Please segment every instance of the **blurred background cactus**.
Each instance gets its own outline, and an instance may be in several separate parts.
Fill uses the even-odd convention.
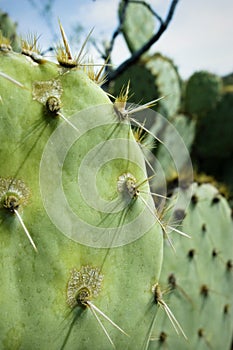
[[[156,118],[149,129],[149,136],[145,129],[141,133],[147,135],[154,159],[145,163],[153,167],[155,176],[149,181],[153,192],[160,193],[164,183],[159,174],[162,170],[166,183],[166,206],[161,208],[161,199],[153,196],[159,216],[160,225],[155,225],[156,237],[150,236],[149,241],[139,240],[131,246],[127,246],[119,253],[94,250],[95,272],[97,280],[102,273],[95,267],[109,254],[104,270],[106,277],[100,279],[106,287],[104,297],[96,304],[107,313],[110,312],[111,319],[131,335],[130,339],[113,327],[110,340],[103,334],[99,337],[95,322],[90,320],[93,338],[84,341],[86,333],[80,324],[77,328],[76,315],[69,319],[69,327],[63,328],[63,339],[60,343],[60,349],[73,349],[80,334],[83,342],[81,349],[103,348],[110,349],[112,338],[117,349],[179,349],[184,350],[231,349],[233,326],[233,284],[232,267],[233,225],[232,221],[233,195],[233,83],[232,74],[222,77],[211,71],[197,70],[187,79],[182,79],[173,57],[167,57],[153,46],[167,28],[174,13],[177,1],[172,1],[167,18],[163,21],[150,2],[121,0],[118,9],[119,24],[110,41],[101,51],[104,62],[112,63],[112,53],[116,37],[122,34],[131,54],[130,58],[117,67],[103,66],[103,89],[111,96],[120,96],[129,83],[129,103],[143,104],[156,99],[161,99],[151,108],[164,117]],[[57,279],[70,287],[71,296],[79,282],[79,273],[91,271],[89,255],[94,253],[88,248],[60,237],[58,245],[62,242],[64,246],[60,251],[62,259],[59,264],[63,277],[53,279],[52,287],[54,293]],[[4,335],[8,328],[9,336],[4,337],[3,349],[30,349],[29,342],[23,335],[20,341],[16,333],[22,334],[24,325],[32,319],[26,315],[17,323],[13,316],[13,308],[31,307],[31,292],[27,290],[29,304],[23,300],[21,306],[17,304],[18,291],[13,288],[12,299],[16,302],[3,308],[5,315],[12,312],[7,321],[16,324],[11,329],[3,318],[0,325]],[[110,103],[108,97],[91,85],[90,102],[85,97],[80,107],[76,92],[69,93],[71,84],[63,76],[66,86],[62,108],[67,112],[74,110],[67,107],[69,94],[75,102],[75,110],[89,107],[99,103]],[[4,12],[0,12],[1,19],[0,28],[3,36],[8,38],[14,50],[19,52],[19,43],[15,25]],[[134,281],[133,290],[139,288],[129,304],[132,286],[123,273],[117,274],[122,265],[128,266],[127,276],[137,274],[128,264],[130,259],[135,266],[140,266],[139,279],[146,285],[146,289]],[[114,300],[121,305],[118,311],[110,296],[114,288],[108,286],[112,272],[110,259],[115,261],[115,282]],[[51,224],[47,223],[51,230],[47,240],[37,238],[44,245],[45,253],[40,258],[40,264],[51,248],[45,245],[54,239],[57,228],[51,228]],[[47,338],[52,349],[53,343],[46,332],[43,321],[38,317],[38,323],[46,335],[40,349],[46,349]],[[21,270],[19,274],[25,282],[24,269],[28,275],[30,268],[25,268],[21,252],[17,259]],[[52,66],[47,70],[43,67],[43,76],[55,77],[58,69]],[[63,309],[52,313],[49,320],[51,325],[58,314],[60,322],[67,305]],[[11,278],[3,289],[5,297],[11,283],[15,283],[14,271],[10,270]],[[165,223],[170,226],[169,237],[164,231],[164,242],[160,242],[159,233],[164,230]],[[139,306],[139,292],[143,294],[143,302],[137,312],[133,310],[134,298]],[[22,100],[24,91],[15,86],[13,96]],[[172,230],[173,226],[190,235],[190,240]],[[12,74],[11,69],[2,62],[1,73]],[[67,168],[67,192],[72,193],[73,187],[69,185],[69,164]],[[9,246],[1,258],[9,265]],[[194,183],[191,183],[190,156],[194,171]],[[81,306],[87,306],[87,299],[79,299],[75,296]],[[121,302],[121,289],[126,288],[125,300]],[[92,76],[93,70],[87,66],[82,70]],[[79,271],[72,264],[72,258],[77,266],[82,261],[82,267]],[[42,295],[42,301],[46,299],[47,290],[34,295]],[[38,270],[40,284],[39,288],[45,288]],[[17,164],[21,162],[18,151],[15,155]],[[33,324],[30,336],[34,337],[36,332]],[[139,327],[142,318],[141,330],[134,331],[135,324]],[[58,266],[54,266],[55,275],[59,276]],[[3,130],[2,139],[7,143],[7,137]],[[39,225],[40,215],[35,221],[40,233]],[[26,83],[23,75],[19,76],[19,81]],[[152,133],[158,138],[150,143]],[[63,272],[75,268],[68,276]],[[177,141],[177,133],[182,139],[182,144]],[[56,252],[51,252],[50,260],[56,256]],[[11,84],[1,78],[1,84]],[[10,151],[5,148],[6,160]],[[164,303],[172,310],[170,315]],[[15,112],[13,108],[10,114],[12,119]],[[58,300],[64,298],[59,291]],[[77,250],[82,258],[75,257]],[[6,269],[2,276],[7,280]],[[135,138],[138,131],[134,124]],[[161,252],[164,248],[163,264]],[[128,314],[121,317],[126,309]],[[2,104],[4,94],[1,89]],[[72,83],[78,84],[75,77]],[[188,209],[186,203],[191,199]],[[102,194],[107,195],[103,187]],[[130,323],[133,317],[136,323]],[[97,139],[102,137],[97,132]],[[83,215],[88,212],[86,207]]]
[[[179,210],[175,211],[172,220],[179,221],[184,217],[183,224],[183,229],[191,235],[192,239],[186,241],[179,236],[174,241],[174,246],[176,250],[176,256],[172,255],[170,247],[165,244],[163,266],[160,282],[165,290],[164,298],[182,325],[188,340],[177,336],[165,314],[161,312],[156,319],[156,325],[153,332],[149,349],[171,348],[176,349],[230,349],[231,343],[233,323],[232,312],[232,266],[233,226],[230,207],[215,187],[209,184],[200,184],[195,183],[182,191],[183,201],[188,194],[192,193],[191,204],[187,210],[183,207],[181,199]]]
[[[4,37],[8,38],[10,42],[13,49],[17,51],[18,51],[20,46],[20,42],[19,38],[17,34],[17,23],[14,23],[11,19],[8,14],[0,10],[0,31]]]
[[[232,107],[233,89],[231,75],[223,78],[211,72],[205,71],[198,71],[194,73],[186,80],[182,80],[177,68],[171,59],[159,53],[151,51],[145,53],[138,61],[117,77],[111,85],[110,91],[114,94],[118,93],[125,81],[130,81],[132,94],[131,101],[141,103],[149,99],[164,97],[154,108],[159,113],[168,118],[182,136],[191,156],[197,181],[213,181],[227,196],[228,200],[232,204],[233,190],[232,180],[233,172],[233,141],[232,137],[233,131],[233,111]],[[122,31],[130,50],[134,52],[138,44],[137,26],[129,26],[128,22],[138,13],[134,11],[134,7],[143,8],[146,13],[142,13],[140,18],[144,17],[145,22],[150,23],[153,13],[151,6],[145,6],[140,2],[135,2],[127,8],[125,16],[125,23]],[[162,144],[158,144],[154,151],[161,164],[166,164],[164,168],[169,182],[175,181],[176,171],[172,161]],[[149,24],[142,29],[145,42],[141,42],[141,47],[147,43],[148,38],[151,38],[154,32],[152,30],[153,26]],[[160,125],[152,126],[160,135],[164,134],[172,146],[172,136]],[[157,14],[154,14],[154,22],[158,22]],[[185,165],[185,159],[181,160]],[[145,20],[149,15],[148,22]]]

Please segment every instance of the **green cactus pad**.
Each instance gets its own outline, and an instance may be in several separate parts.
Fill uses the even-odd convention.
[[[156,22],[155,18],[150,10],[146,6],[139,2],[140,3],[128,3],[126,9],[122,29],[125,39],[129,48],[131,52],[135,52],[139,49],[151,38],[155,31]],[[119,17],[121,18],[123,14],[122,8],[124,2],[122,1],[119,6]]]
[[[185,111],[191,114],[196,114],[200,115],[213,109],[221,98],[223,87],[222,79],[218,76],[214,74],[210,73],[206,71],[202,71],[198,72],[195,72],[189,79],[186,84],[185,95]]]
[[[233,91],[231,85],[225,85],[223,89],[221,89],[222,83],[221,78],[206,72],[201,72],[193,74],[193,81],[197,83],[199,78],[203,80],[203,84],[200,86],[200,90],[197,85],[197,93],[192,92],[194,95],[193,104],[195,99],[200,101],[196,101],[196,106],[201,106],[199,102],[203,103],[199,111],[198,109],[195,111],[197,120],[196,134],[193,146],[192,156],[200,172],[204,172],[209,175],[215,176],[217,180],[226,184],[232,192],[232,175],[233,169],[231,160],[233,153],[233,144],[232,140],[233,126],[232,120],[233,106]],[[201,87],[202,86],[204,90],[202,92]]]
[[[131,336],[139,322],[138,347],[140,348],[147,330],[149,318],[141,319],[151,298],[150,286],[153,281],[158,280],[162,263],[163,237],[160,225],[152,214],[154,206],[147,181],[137,188],[147,177],[143,156],[132,134],[128,121],[119,121],[112,104],[99,86],[89,79],[81,68],[65,68],[34,55],[23,55],[0,50],[0,102],[1,120],[0,137],[1,141],[0,194],[1,277],[0,326],[0,348],[7,350],[88,349],[113,349],[112,341],[117,349],[126,349],[133,339],[122,333],[118,326]],[[147,194],[139,193],[142,187]]]
[[[232,118],[233,108],[233,93],[228,92],[223,94],[221,101],[216,105],[216,108],[207,113],[198,121],[195,142],[195,149],[200,158],[212,158],[225,159],[230,157],[233,153],[233,144],[232,140],[233,128]]]
[[[155,81],[158,88],[159,93],[159,97],[165,97],[160,102],[160,110],[159,108],[160,113],[170,118],[175,115],[178,111],[180,103],[181,95],[181,81],[177,69],[174,65],[172,61],[168,58],[160,54],[155,54],[151,57],[146,59],[146,64],[145,62],[146,67],[151,73],[155,77]]]
[[[164,310],[160,310],[160,314],[156,318],[149,349],[159,349],[163,347],[178,349],[230,349],[233,325],[233,301],[232,290],[233,286],[232,265],[233,226],[230,207],[227,202],[212,185],[207,184],[199,185],[195,184],[183,192],[183,197],[174,211],[174,221],[180,220],[181,216],[185,216],[182,227],[183,231],[191,234],[191,240],[175,235],[173,241],[176,251],[176,255],[172,252],[170,247],[165,244],[164,259],[160,282],[162,288],[168,292],[164,294],[164,299],[182,327],[188,339],[186,341],[183,336],[178,336]],[[187,212],[181,201],[191,196],[191,202]]]

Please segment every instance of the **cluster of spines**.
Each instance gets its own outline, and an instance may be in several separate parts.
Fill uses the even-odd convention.
[[[92,297],[97,297],[101,289],[101,285],[103,280],[103,275],[100,274],[100,270],[98,268],[94,268],[89,266],[82,266],[80,270],[78,270],[75,268],[71,271],[71,275],[67,287],[67,303],[69,307],[73,308],[78,305],[84,305],[86,302],[80,302],[79,293],[85,289],[88,293],[88,300],[91,300]]]
[[[26,226],[25,225],[19,210],[28,203],[28,200],[30,195],[30,191],[29,189],[22,180],[13,178],[0,178],[0,208],[3,209],[16,216],[20,223],[34,250],[37,252],[37,248]]]

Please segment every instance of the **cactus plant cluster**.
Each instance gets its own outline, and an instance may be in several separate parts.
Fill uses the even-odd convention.
[[[102,74],[104,67],[96,68],[92,63],[83,61],[83,47],[77,55],[72,54],[64,31],[60,23],[63,44],[57,47],[57,63],[46,60],[40,53],[37,38],[32,36],[21,43],[21,53],[13,52],[9,38],[0,35],[0,106],[1,120],[0,137],[1,141],[0,194],[1,275],[0,300],[0,348],[8,350],[53,349],[107,350],[111,348],[133,350],[169,348],[176,349],[229,349],[233,329],[232,270],[232,221],[230,208],[226,201],[213,186],[192,184],[192,168],[189,152],[207,157],[212,153],[216,157],[228,159],[233,151],[227,147],[231,142],[226,138],[217,150],[214,143],[220,127],[225,132],[220,120],[223,114],[230,130],[231,89],[224,87],[220,78],[205,72],[197,73],[186,83],[182,81],[173,62],[160,54],[147,54],[114,82],[110,92],[116,97],[111,99],[101,88],[104,78]],[[133,53],[151,36],[154,26],[152,13],[140,2],[127,6],[123,31],[130,49]],[[138,29],[132,23],[132,14],[139,5],[141,19],[149,18],[140,38],[135,33]],[[140,106],[126,104],[132,100],[144,104]],[[213,129],[205,127],[211,118]],[[210,145],[205,145],[206,138],[210,138]],[[183,220],[182,229],[178,224]]]
[[[232,165],[233,147],[232,136],[233,130],[232,115],[233,97],[232,80],[228,78],[223,79],[218,75],[205,71],[200,71],[196,72],[186,81],[182,81],[177,69],[172,60],[162,55],[152,51],[145,53],[142,58],[119,77],[118,77],[114,83],[113,91],[117,94],[124,81],[130,81],[133,101],[142,101],[146,98],[152,99],[152,95],[158,98],[165,97],[160,100],[156,110],[169,120],[184,135],[189,135],[187,141],[185,136],[184,138],[187,149],[191,152],[192,160],[198,173],[206,173],[207,175],[216,177],[218,181],[225,183],[232,194],[232,178],[233,170]],[[162,164],[167,164],[164,168],[167,175],[167,181],[172,182],[178,175],[178,171],[172,162],[170,157],[164,153],[163,145],[157,145],[154,151],[157,157]],[[170,129],[165,122],[161,125],[156,120],[152,130],[162,137],[171,141],[173,137],[170,133]],[[133,25],[129,28],[124,28],[123,33],[130,49],[134,40],[136,46],[137,36],[137,31]],[[126,14],[129,18],[133,17],[133,13],[129,14],[132,7],[128,6]],[[151,35],[151,30],[147,29],[148,31],[143,44],[145,44],[147,36]],[[139,4],[134,3],[135,7],[143,6],[143,4]],[[187,160],[182,158],[182,162],[185,164]],[[131,39],[129,44],[128,38],[129,34]],[[156,22],[156,16],[153,21]]]

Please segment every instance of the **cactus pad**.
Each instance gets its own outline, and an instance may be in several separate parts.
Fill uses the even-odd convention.
[[[233,128],[232,118],[233,108],[233,93],[228,92],[223,94],[222,98],[216,106],[216,108],[205,114],[199,121],[197,125],[197,129],[195,143],[195,148],[198,154],[202,159],[209,158],[215,158],[222,159],[229,158],[233,153],[233,144],[232,140]]]
[[[221,98],[221,95],[223,86],[222,79],[216,75],[205,71],[200,71],[194,73],[189,79],[186,85],[185,98],[185,108],[188,113],[195,114],[201,114],[207,112],[215,107],[218,102]]]
[[[144,158],[131,132],[129,122],[120,120],[107,96],[96,83],[89,79],[83,66],[76,62],[67,60],[63,65],[48,62],[36,52],[27,51],[23,55],[4,48],[0,52],[0,68],[1,124],[0,133],[1,143],[0,192],[1,278],[0,325],[0,348],[8,350],[27,349],[94,349],[127,348],[131,335],[146,309],[151,296],[150,287],[151,281],[158,279],[161,267],[163,248],[162,230],[153,213],[155,209],[148,183]],[[148,321],[147,317],[140,323],[142,335],[146,333]],[[143,338],[140,333],[139,345]],[[129,179],[124,174],[131,174]]]
[[[191,235],[191,239],[184,239],[179,236],[174,236],[174,245],[176,249],[176,255],[172,254],[170,247],[165,245],[164,260],[160,283],[167,292],[163,297],[181,325],[188,339],[177,336],[175,330],[167,316],[161,311],[156,319],[149,349],[160,349],[162,346],[175,349],[230,349],[233,325],[233,303],[232,290],[233,286],[232,263],[233,226],[230,209],[226,201],[212,185],[207,184],[199,185],[195,184],[183,192],[183,199],[191,196],[191,203],[187,211],[182,206],[182,200],[174,212],[174,220],[180,219],[180,212],[185,217],[183,223],[183,230]]]
[[[131,52],[135,52],[139,49],[151,38],[155,31],[155,27],[156,23],[155,18],[150,10],[146,6],[141,3],[135,3],[130,3],[126,5],[126,9],[125,11],[122,29],[125,39],[129,48]],[[123,15],[123,2],[121,2],[119,8],[119,17],[121,18]]]

